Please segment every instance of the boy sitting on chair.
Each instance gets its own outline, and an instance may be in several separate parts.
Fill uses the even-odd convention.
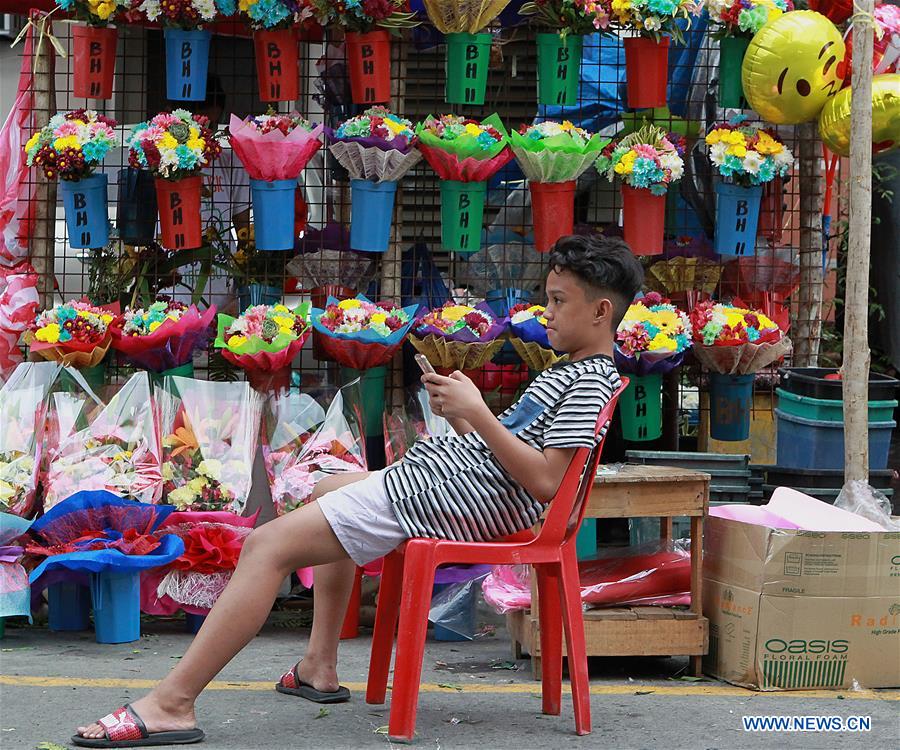
[[[458,435],[417,443],[400,462],[378,472],[334,475],[318,483],[310,503],[255,530],[246,540],[236,571],[183,658],[148,695],[79,730],[72,743],[89,747],[126,747],[194,743],[204,739],[194,715],[195,700],[207,685],[254,637],[265,622],[283,579],[299,567],[315,566],[315,605],[312,629],[305,656],[277,683],[277,691],[322,703],[347,701],[350,692],[339,684],[336,668],[339,634],[351,592],[355,568],[385,555],[412,536],[479,542],[504,537],[532,527],[556,493],[576,448],[596,446],[595,428],[599,413],[621,383],[612,360],[615,331],[643,280],[642,268],[623,241],[613,238],[569,236],[560,239],[548,259],[546,320],[549,340],[554,349],[569,353],[569,360],[540,373],[517,403],[495,418],[472,381],[457,370],[448,377],[429,373],[422,377],[435,413],[448,418]]]

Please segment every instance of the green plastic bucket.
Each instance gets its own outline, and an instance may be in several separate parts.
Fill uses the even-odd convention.
[[[619,405],[624,439],[630,441],[651,441],[659,438],[662,433],[661,404],[662,382],[662,373],[646,375],[629,375],[630,383],[619,399]]]
[[[834,422],[843,422],[843,400],[820,399],[801,395],[778,388],[776,392],[779,399],[778,408],[785,413],[807,419]],[[887,422],[893,420],[893,414],[898,404],[898,400],[888,400],[884,401],[868,401],[868,422]]]
[[[741,108],[744,104],[742,81],[742,64],[750,39],[743,37],[734,37],[730,36],[720,39],[719,88],[719,106],[723,108]]]
[[[342,381],[345,385],[358,377],[361,378],[360,387],[361,406],[364,432],[367,437],[383,435],[383,417],[385,397],[385,382],[387,371],[387,366],[381,366],[362,371],[345,367],[341,368]]]
[[[481,248],[481,240],[484,208],[487,186],[487,182],[466,182],[445,180],[440,183],[441,195],[441,235],[443,249],[460,252],[475,252]]]
[[[450,33],[445,36],[447,45],[445,97],[448,104],[483,105],[485,101],[487,78],[490,58],[491,34]]]
[[[569,34],[563,38],[557,33],[538,33],[536,37],[538,66],[538,99],[540,104],[573,106],[577,104],[583,43],[583,35]]]
[[[175,376],[189,378],[194,378],[194,369],[193,360],[180,366],[167,370],[158,373],[154,372],[149,373],[152,385],[157,388],[161,388],[163,384],[164,380],[167,376]]]

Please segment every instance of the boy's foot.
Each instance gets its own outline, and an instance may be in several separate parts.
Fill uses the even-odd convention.
[[[276,690],[281,693],[301,697],[317,703],[336,703],[348,701],[351,695],[348,689],[338,684],[336,672],[332,669],[325,673],[317,673],[310,667],[304,668],[303,662],[298,662],[291,671],[284,674],[276,686]]]
[[[183,712],[163,711],[149,695],[133,703],[129,704],[115,711],[93,724],[78,728],[77,734],[71,738],[74,744],[87,747],[136,747],[156,745],[187,744],[203,741],[204,733],[197,728],[193,709]]]

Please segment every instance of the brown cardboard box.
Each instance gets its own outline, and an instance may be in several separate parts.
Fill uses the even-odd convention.
[[[773,529],[712,517],[705,519],[703,612],[710,622],[710,648],[703,667],[707,673],[733,683],[763,690],[850,688],[855,681],[865,688],[900,686],[900,532],[857,533],[811,532]]]

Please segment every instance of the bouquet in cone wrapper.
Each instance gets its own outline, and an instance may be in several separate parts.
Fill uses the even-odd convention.
[[[699,303],[691,313],[695,355],[707,369],[721,374],[742,375],[755,373],[787,355],[792,349],[791,342],[774,322],[761,312],[708,301]]]
[[[424,355],[433,366],[449,369],[469,370],[479,368],[492,359],[503,345],[504,341],[501,336],[506,326],[506,319],[498,320],[491,309],[484,303],[474,307],[450,302],[427,313],[414,328],[414,333],[410,335],[410,341],[416,349]]]
[[[595,134],[593,135],[567,121],[560,123],[546,121],[541,123],[525,126],[510,133],[510,145],[523,172],[529,181],[545,183],[565,182],[575,180],[591,167],[611,139]]]
[[[39,314],[24,338],[31,351],[39,353],[44,359],[55,361],[65,366],[77,368],[94,367],[102,361],[112,344],[110,325],[119,313],[118,304],[99,307],[92,305],[85,299],[58,305]]]
[[[668,372],[681,364],[685,350],[691,346],[691,324],[687,315],[657,293],[651,292],[632,304],[617,329],[614,353],[618,372],[639,375],[645,375]]]
[[[549,343],[546,326],[548,321],[543,317],[545,307],[541,305],[531,305],[527,303],[521,303],[510,309],[510,319],[511,343],[524,362],[531,370],[540,371],[547,369],[558,362],[568,359],[568,354],[556,352]]]
[[[416,164],[421,160],[421,152],[415,148],[417,139],[412,122],[392,113],[386,107],[376,106],[367,110],[361,115],[345,120],[332,135],[333,144],[328,148],[341,165],[348,171],[350,178],[378,182],[392,182],[400,180]]]
[[[481,121],[452,115],[442,115],[439,119],[430,115],[415,128],[419,139],[418,147],[425,159],[441,179],[464,182],[478,182],[488,180],[514,157],[510,149],[508,135],[498,115],[494,114]]]
[[[701,293],[712,294],[715,290],[722,275],[722,268],[721,264],[703,258],[679,256],[654,263],[649,269],[647,277],[647,283],[654,291],[658,291],[665,295],[673,295],[681,293],[695,291]]]
[[[295,180],[322,144],[319,138],[323,130],[322,124],[315,126],[295,112],[290,114],[269,114],[241,119],[232,114],[229,123],[230,142],[235,153],[252,179],[266,181]]]
[[[476,34],[485,29],[503,10],[509,4],[509,0],[425,0],[425,6],[429,20],[443,34],[461,33]]]

